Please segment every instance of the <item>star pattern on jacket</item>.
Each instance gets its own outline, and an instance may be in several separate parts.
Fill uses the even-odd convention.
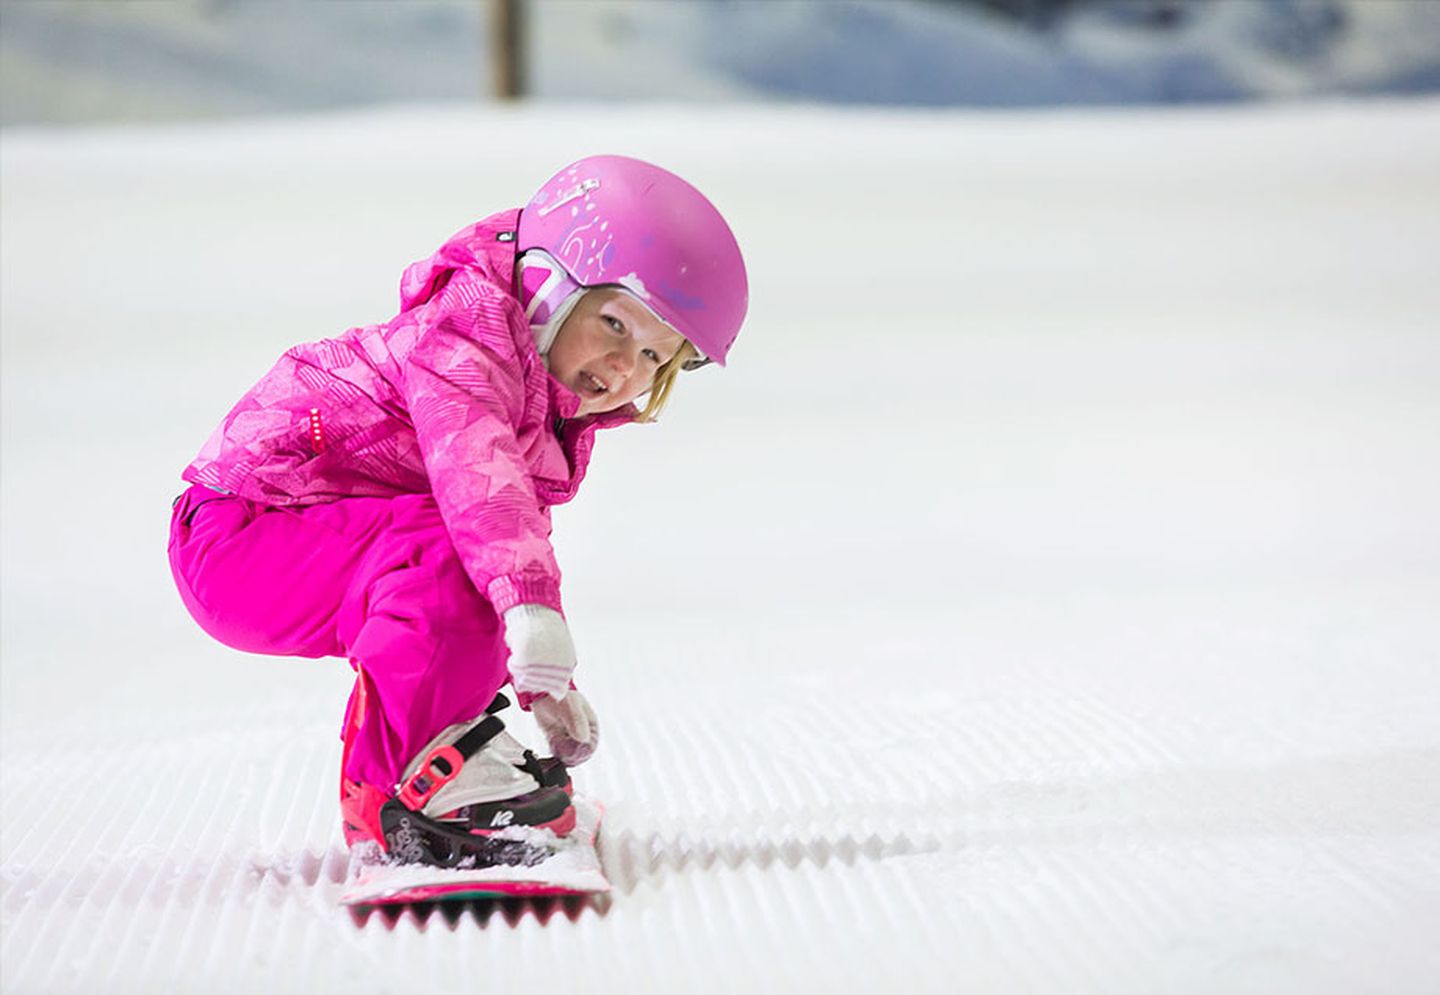
[[[517,463],[513,458],[492,449],[490,459],[473,464],[472,469],[486,479],[486,499],[493,497],[508,487],[520,491],[522,495],[529,495],[531,488],[527,487],[529,476]]]
[[[512,550],[518,570],[523,571],[533,565],[544,568],[547,572],[554,570],[552,546],[547,539],[535,534],[529,534],[513,543]]]

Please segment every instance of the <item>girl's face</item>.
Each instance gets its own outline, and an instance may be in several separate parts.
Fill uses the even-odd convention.
[[[631,402],[649,388],[656,372],[678,351],[685,340],[628,293],[613,289],[599,289],[586,292],[564,321],[547,355],[550,373],[581,398],[577,417],[613,410]]]

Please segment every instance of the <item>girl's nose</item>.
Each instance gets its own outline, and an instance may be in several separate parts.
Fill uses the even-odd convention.
[[[611,369],[622,378],[628,378],[635,368],[638,357],[638,349],[632,340],[611,351],[609,358]]]

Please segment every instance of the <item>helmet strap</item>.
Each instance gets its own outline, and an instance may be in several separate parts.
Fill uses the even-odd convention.
[[[519,256],[516,263],[516,284],[520,301],[539,352],[543,357],[547,356],[561,326],[579,299],[585,289],[568,274],[558,261],[542,250],[532,249]]]
[[[581,287],[571,293],[554,311],[542,325],[531,324],[530,328],[536,342],[537,349],[541,356],[546,359],[548,369],[548,354],[564,322],[586,291]]]

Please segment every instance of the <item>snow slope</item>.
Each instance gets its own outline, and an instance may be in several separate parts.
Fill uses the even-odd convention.
[[[1440,515],[1440,279],[1440,102],[1238,110],[1010,114],[677,108],[399,111],[206,127],[6,132],[0,150],[0,554],[1,987],[7,992],[523,991],[543,982],[575,992],[1424,993],[1440,979]],[[579,501],[557,511],[557,543],[586,687],[605,724],[601,754],[577,776],[608,809],[602,852],[616,892],[596,905],[472,906],[455,915],[354,920],[336,904],[349,869],[333,804],[345,665],[243,656],[207,642],[173,594],[161,548],[178,472],[236,396],[288,345],[392,314],[399,271],[474,216],[518,201],[560,161],[599,148],[652,157],[694,178],[730,214],[753,267],[752,319],[728,369],[687,378],[664,425],[607,436]]]

